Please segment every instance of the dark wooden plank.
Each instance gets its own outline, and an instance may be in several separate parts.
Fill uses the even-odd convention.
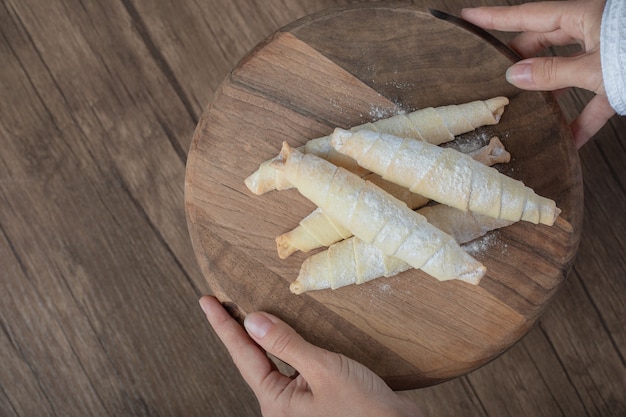
[[[409,397],[419,404],[425,416],[451,416],[470,415],[480,417],[489,415],[481,403],[481,400],[470,383],[467,377],[462,377],[438,385],[417,390],[404,391],[399,394]]]
[[[41,371],[32,365],[38,360],[32,357],[38,352],[33,352],[34,340],[46,340],[46,347],[39,345],[39,355],[60,345],[67,348],[67,340],[61,337],[61,343],[49,334],[58,332],[58,325],[48,312],[40,298],[32,299],[32,285],[24,274],[23,268],[12,249],[3,231],[0,242],[0,254],[4,268],[5,278],[0,281],[2,294],[11,294],[2,304],[8,308],[0,310],[1,329],[0,340],[0,361],[2,365],[2,394],[0,404],[0,411],[7,416],[29,415],[52,416],[55,411],[49,398],[50,394],[42,382]],[[57,359],[65,360],[68,366],[75,364],[76,358],[70,353]],[[32,323],[31,316],[34,312],[43,318],[36,323]],[[55,358],[51,358],[57,366],[60,362]],[[91,401],[95,400],[92,392]],[[21,288],[15,288],[17,283]],[[27,337],[22,336],[27,332]],[[63,388],[68,388],[64,383]]]
[[[150,38],[180,84],[184,93],[188,97],[194,108],[194,112],[201,112],[210,101],[219,85],[231,70],[253,47],[282,26],[313,12],[349,3],[347,0],[319,0],[303,2],[279,2],[275,1],[263,2],[244,0],[226,1],[214,0],[202,2],[167,0],[161,0],[156,4],[137,1],[125,1],[126,7],[135,9],[146,30],[144,35]]]
[[[192,288],[179,285],[182,271],[150,229],[142,214],[133,209],[133,202],[121,193],[69,183],[69,189],[56,191],[60,185],[55,181],[36,185],[67,197],[59,199],[58,204],[45,207],[29,194],[18,200],[13,194],[11,200],[23,202],[9,208],[21,215],[9,219],[12,226],[5,231],[9,240],[16,249],[33,284],[21,294],[20,287],[7,288],[17,305],[3,304],[3,313],[16,344],[29,347],[26,359],[52,408],[59,415],[141,415],[145,407],[154,415],[174,415],[184,412],[200,415],[207,402],[219,402],[221,398],[210,398],[214,392],[204,390],[206,384],[229,383],[219,377],[219,366],[214,369],[205,342],[198,333],[205,325],[195,303],[196,295]],[[34,241],[19,229],[37,222],[39,232],[50,238]],[[90,239],[79,239],[76,235],[58,240],[57,236],[69,236],[74,228],[93,231]],[[69,399],[65,394],[76,387],[82,387]],[[32,315],[46,319],[32,322]],[[23,311],[27,318],[19,321],[19,314]],[[8,282],[18,286],[21,282],[16,279]],[[45,311],[38,311],[32,306],[43,306]],[[16,194],[23,190],[9,190]],[[106,242],[117,241],[114,246]],[[78,406],[84,403],[87,409]]]
[[[138,38],[131,29],[132,25],[122,8],[87,11],[78,5],[58,4],[49,6],[50,10],[40,10],[34,6],[29,8],[27,3],[19,3],[19,7],[14,6],[14,19],[24,33],[23,42],[12,47],[17,59],[29,71],[25,75],[38,93],[43,106],[50,114],[46,116],[60,129],[75,129],[81,135],[96,141],[101,134],[109,138],[102,143],[108,158],[115,162],[110,167],[100,169],[117,169],[124,178],[129,189],[167,241],[189,274],[197,274],[196,262],[190,251],[180,200],[168,197],[174,192],[181,192],[185,151],[180,141],[187,140],[194,128],[194,122]],[[67,143],[76,152],[81,152],[78,157],[88,165],[93,157],[84,138],[77,144]],[[117,48],[105,59],[98,53],[111,43]],[[42,27],[55,33],[55,37],[42,35]],[[75,22],[86,22],[77,28],[71,24]],[[90,22],[103,22],[94,27]],[[171,189],[170,184],[177,184],[177,189]],[[163,159],[172,163],[162,164]],[[40,15],[33,15],[35,9]]]
[[[21,9],[10,7],[11,25],[3,25],[3,35],[12,41],[3,44],[7,64],[3,77],[14,100],[3,101],[1,126],[3,134],[2,173],[3,212],[0,221],[7,240],[33,283],[24,289],[20,275],[12,275],[6,293],[21,307],[2,301],[2,320],[15,346],[28,346],[26,361],[33,377],[25,382],[33,389],[13,391],[10,378],[20,374],[3,374],[2,385],[12,409],[35,398],[42,398],[32,407],[43,407],[42,415],[203,415],[208,403],[227,403],[238,415],[257,414],[254,400],[236,405],[246,393],[238,376],[223,378],[222,361],[212,360],[207,345],[217,345],[217,340],[206,337],[206,325],[196,303],[200,291],[189,281],[197,266],[188,241],[182,208],[182,182],[184,163],[160,125],[157,110],[175,117],[185,113],[173,94],[153,101],[147,98],[168,83],[156,76],[151,87],[128,89],[116,77],[124,73],[123,61],[110,60],[106,69],[95,55],[72,57],[72,52],[102,50],[104,44],[117,40],[104,37],[85,50],[71,42],[89,42],[64,25],[65,17],[44,9],[38,16],[24,3]],[[39,24],[48,19],[46,28],[69,42],[45,46],[48,38]],[[205,388],[217,384],[226,387],[231,396]],[[130,54],[139,44],[118,50]],[[20,362],[17,348],[13,349],[16,366]],[[102,24],[112,35],[118,28]],[[165,121],[172,129],[177,125],[171,121]]]
[[[541,328],[536,326],[523,340],[497,360],[467,377],[489,415],[516,416],[526,415],[541,416],[585,416],[585,409],[574,386],[569,382],[569,377],[559,362],[559,360]]]
[[[614,335],[623,332],[614,333],[606,326],[602,311],[596,308],[585,288],[585,283],[593,279],[590,275],[585,279],[580,276],[576,269],[551,308],[546,313],[541,325],[568,377],[587,413],[594,416],[613,415],[624,415],[626,408],[623,395],[626,384],[626,368],[619,350],[614,341]]]
[[[624,324],[624,318],[626,314],[626,304],[622,295],[626,293],[626,263],[623,254],[626,249],[626,220],[624,216],[616,213],[623,213],[626,206],[626,194],[616,173],[625,170],[617,165],[619,158],[623,161],[626,156],[625,148],[608,153],[605,149],[617,140],[608,137],[604,139],[600,137],[594,143],[590,143],[581,153],[583,167],[588,174],[585,178],[585,214],[583,231],[585,238],[581,241],[575,271],[581,276],[583,285],[591,303],[601,316],[603,324],[610,333],[614,344],[622,359],[622,363],[626,365],[626,330]],[[620,129],[626,129],[626,124],[622,119]]]

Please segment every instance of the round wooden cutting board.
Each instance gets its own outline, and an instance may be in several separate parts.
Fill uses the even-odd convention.
[[[381,376],[394,389],[410,389],[429,385],[465,374],[495,358],[519,340],[537,320],[567,276],[579,242],[582,214],[582,181],[578,158],[567,125],[554,99],[548,94],[516,90],[505,81],[504,72],[516,57],[496,40],[458,20],[416,5],[375,3],[331,10],[306,17],[278,31],[248,54],[227,77],[199,122],[189,154],[186,177],[186,206],[190,236],[204,274],[215,294],[239,320],[248,312],[263,310],[281,317],[312,343],[360,361]],[[285,260],[278,259],[274,238],[295,227],[315,207],[294,189],[254,196],[243,182],[262,162],[278,154],[283,141],[298,147],[310,139],[327,135],[337,126],[346,128],[404,111],[489,98],[502,95],[511,99],[499,124],[472,131],[456,139],[467,146],[481,146],[493,135],[499,136],[513,159],[496,169],[525,183],[541,195],[554,199],[562,212],[554,227],[521,223],[490,233],[465,247],[487,267],[487,274],[477,287],[458,281],[440,282],[416,269],[356,286],[293,295],[288,290],[307,254],[297,253]]]

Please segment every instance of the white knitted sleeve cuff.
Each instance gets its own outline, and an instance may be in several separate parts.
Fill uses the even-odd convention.
[[[621,115],[626,115],[626,0],[607,0],[603,14],[601,28],[601,59],[602,71],[605,88],[609,102],[615,111]]]

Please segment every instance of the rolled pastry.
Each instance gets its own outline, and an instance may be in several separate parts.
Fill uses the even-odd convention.
[[[498,124],[505,108],[509,101],[506,97],[496,97],[485,101],[476,101],[455,105],[424,108],[408,114],[400,114],[392,117],[354,127],[350,130],[356,131],[364,129],[389,133],[402,137],[407,137],[429,142],[436,145],[453,140],[455,136],[471,131],[481,126]],[[245,183],[249,190],[255,194],[259,195],[272,190],[281,190],[291,188],[291,184],[283,178],[282,174],[271,167],[272,159],[262,163],[258,169],[246,179]],[[360,167],[353,159],[335,151],[331,145],[329,136],[310,140],[302,147],[297,149],[302,152],[314,154],[329,161],[338,166],[343,167],[361,176],[365,175],[367,171]]]
[[[301,267],[298,278],[290,286],[291,293],[300,294],[310,290],[333,289],[348,285],[364,283],[380,277],[388,277],[410,269],[410,265],[398,258],[386,255],[375,246],[355,237],[333,244],[326,250],[311,256],[305,260]],[[430,224],[451,235],[460,244],[469,242],[483,235],[492,230],[512,224],[513,222],[461,211],[455,208],[440,204],[423,208],[417,211],[424,216]]]
[[[451,236],[429,224],[423,216],[410,209],[406,205],[370,182],[366,181],[352,173],[312,154],[303,154],[284,143],[281,152],[272,165],[283,172],[288,181],[336,222],[367,243],[372,243],[386,255],[397,257],[415,268],[421,269],[439,280],[458,279],[473,283],[478,282],[485,272],[485,267],[463,250]]]
[[[514,221],[522,220],[537,224],[553,225],[560,211],[553,200],[537,195],[532,189],[490,167],[480,164],[468,156],[453,149],[447,149],[419,141],[371,131],[352,132],[337,128],[332,135],[332,145],[339,151],[357,160],[360,165],[380,175],[385,179],[408,188],[412,192],[420,194],[438,202],[452,206],[464,211],[469,211],[497,218]]]
[[[318,208],[302,220],[296,228],[277,237],[276,241],[278,254],[281,259],[285,259],[294,252],[299,251],[307,252],[320,247],[327,246],[351,236],[350,232],[332,220],[322,210]],[[406,188],[385,180],[377,174],[371,173],[362,178],[374,183],[398,199],[406,203],[409,208],[416,209],[425,205],[430,201],[427,197],[411,192]],[[499,163],[509,162],[510,154],[505,150],[504,146],[497,137],[493,137],[487,145],[475,151],[468,153],[473,159],[490,166]]]

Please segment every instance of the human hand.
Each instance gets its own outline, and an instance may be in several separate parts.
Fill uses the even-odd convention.
[[[577,118],[572,122],[571,129],[578,149],[598,132],[615,113],[607,98],[602,75],[600,51],[600,31],[604,4],[604,0],[575,0],[529,3],[513,6],[471,8],[462,10],[461,15],[464,19],[485,29],[522,32],[509,43],[524,59],[513,65],[507,70],[506,76],[508,81],[519,88],[531,90],[553,91],[568,87],[579,87],[596,93]],[[542,49],[555,45],[567,45],[577,43],[582,47],[582,53],[569,57],[534,57]]]
[[[215,297],[205,296],[200,299],[200,304],[209,322],[228,350],[236,366],[257,397],[264,417],[290,416],[307,417],[356,416],[360,417],[375,416],[422,416],[414,403],[392,391],[379,377],[366,367],[342,355],[325,350],[310,344],[285,323],[274,316],[261,312],[248,314],[244,322],[246,331],[230,316]],[[296,376],[290,377],[279,372],[265,353],[270,353],[289,364],[297,371]]]

